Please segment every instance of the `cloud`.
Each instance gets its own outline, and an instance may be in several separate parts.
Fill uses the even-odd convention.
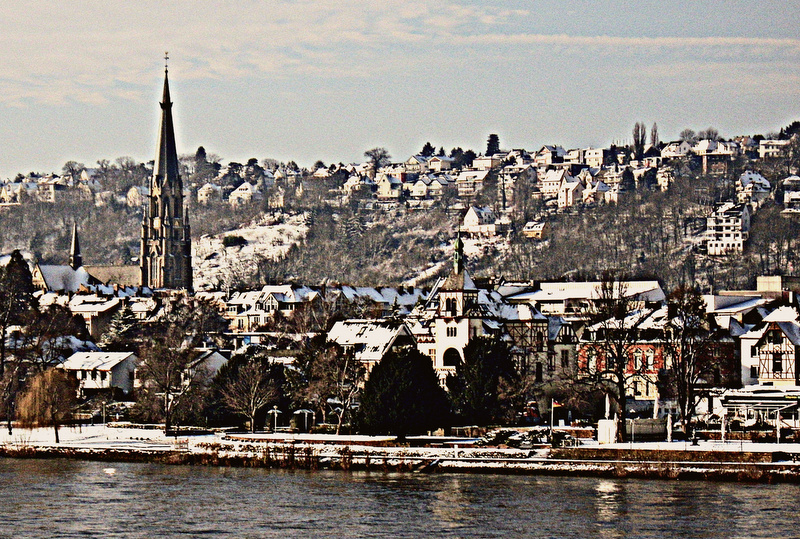
[[[0,103],[19,105],[32,102],[63,103],[73,100],[102,104],[115,99],[137,99],[151,95],[151,87],[160,75],[160,56],[169,49],[174,72],[183,80],[225,80],[266,81],[275,77],[302,77],[355,78],[405,72],[411,80],[430,64],[477,65],[489,58],[507,57],[510,65],[523,65],[544,52],[586,61],[587,55],[608,55],[607,69],[616,69],[621,55],[654,68],[680,61],[678,56],[760,64],[771,58],[783,59],[795,72],[800,64],[800,40],[792,38],[768,38],[747,36],[665,37],[560,34],[528,31],[537,19],[535,12],[513,8],[500,1],[487,5],[452,0],[447,2],[389,0],[367,1],[313,0],[159,2],[148,0],[133,3],[89,1],[78,3],[43,0],[25,7],[0,7],[0,19],[7,30],[0,36],[0,47],[4,68]]]

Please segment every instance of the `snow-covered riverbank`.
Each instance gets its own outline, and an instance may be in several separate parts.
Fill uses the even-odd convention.
[[[520,473],[562,475],[589,475],[675,479],[708,479],[742,481],[777,481],[800,482],[800,466],[792,456],[800,453],[800,446],[795,444],[759,444],[748,442],[701,442],[695,446],[686,442],[588,445],[573,449],[518,449],[499,447],[476,447],[468,440],[447,439],[447,443],[417,447],[396,443],[392,437],[345,436],[298,434],[238,434],[215,433],[205,435],[166,437],[161,429],[135,428],[125,425],[96,425],[61,428],[59,444],[55,444],[53,429],[15,429],[12,435],[4,431],[0,436],[0,453],[7,456],[58,457],[117,460],[156,460],[175,463],[277,467],[391,470],[419,472],[457,472]]]

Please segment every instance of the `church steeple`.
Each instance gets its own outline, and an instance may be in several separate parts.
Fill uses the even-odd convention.
[[[454,253],[453,262],[454,266],[453,271],[457,274],[462,273],[464,268],[464,262],[463,243],[460,236],[460,228],[457,233],[456,239],[454,243]]]
[[[76,270],[83,265],[78,236],[77,222],[73,221],[73,226],[72,235],[69,258],[69,264],[72,269]]]
[[[166,65],[162,98],[160,105],[161,115],[157,153],[154,163],[154,177],[159,179],[161,186],[167,183],[174,184],[180,184],[179,169],[172,113],[172,104],[170,96],[168,76],[168,68]]]
[[[188,210],[184,205],[182,180],[180,176],[172,113],[172,105],[168,77],[168,69],[166,65],[162,98],[160,103],[161,113],[156,155],[147,206],[143,217],[141,238],[140,265],[143,286],[153,288],[192,289],[191,240],[188,218]]]

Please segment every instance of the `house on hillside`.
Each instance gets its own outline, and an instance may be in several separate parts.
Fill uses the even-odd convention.
[[[218,185],[210,183],[205,183],[197,192],[197,199],[199,204],[207,205],[213,202],[222,200],[222,196],[223,192],[222,188]]]
[[[550,225],[546,222],[541,222],[531,221],[526,223],[521,232],[522,235],[530,239],[541,240],[547,239],[550,233]]]
[[[692,151],[692,144],[684,139],[680,141],[674,141],[667,144],[661,151],[661,157],[665,159],[684,158]]]
[[[503,155],[499,154],[495,154],[490,156],[481,156],[477,157],[473,160],[472,167],[477,170],[488,171],[499,167],[503,160]]]
[[[488,238],[493,237],[502,231],[502,227],[497,220],[493,211],[488,207],[482,207],[470,206],[462,221],[461,232],[469,237],[480,238]]]
[[[545,145],[534,155],[534,162],[537,168],[543,168],[555,163],[563,163],[568,152],[563,147],[556,145]]]
[[[478,192],[482,191],[484,182],[488,176],[489,172],[488,170],[479,171],[477,170],[468,170],[460,173],[455,182],[458,192],[458,196],[461,198],[470,198],[475,196]]]
[[[245,181],[231,192],[228,199],[230,203],[234,207],[251,203],[252,202],[263,200],[263,195],[256,185],[254,185],[247,181]]]
[[[573,206],[583,201],[583,197],[584,187],[581,181],[573,178],[569,181],[563,182],[559,188],[557,198],[559,209],[565,209]]]
[[[405,172],[410,173],[424,173],[428,171],[428,162],[430,158],[422,155],[414,155],[404,162],[404,168]]]
[[[384,173],[379,173],[376,178],[377,188],[376,194],[379,201],[399,201],[402,191],[403,183],[399,177]]]
[[[707,217],[707,223],[705,235],[705,244],[706,252],[712,256],[721,256],[731,253],[740,253],[744,250],[744,246],[749,237],[750,223],[750,214],[749,205],[731,202],[727,202],[716,206],[712,214]]]
[[[565,169],[549,169],[543,176],[539,176],[539,188],[544,198],[557,198],[560,189],[562,184],[573,179]]]
[[[758,150],[759,158],[763,160],[772,159],[781,157],[792,140],[760,140]]]
[[[751,170],[747,170],[740,175],[736,182],[736,188],[737,200],[739,203],[750,204],[756,207],[760,206],[761,202],[768,198],[771,192],[771,186],[769,181],[760,174]]]
[[[455,160],[453,158],[445,156],[434,156],[429,159],[428,164],[428,170],[435,172],[440,172],[450,170],[453,168]]]

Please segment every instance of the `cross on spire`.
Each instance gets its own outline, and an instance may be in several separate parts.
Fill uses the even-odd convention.
[[[165,72],[168,72],[168,61],[169,59],[168,52],[165,52],[164,61],[165,59]]]

